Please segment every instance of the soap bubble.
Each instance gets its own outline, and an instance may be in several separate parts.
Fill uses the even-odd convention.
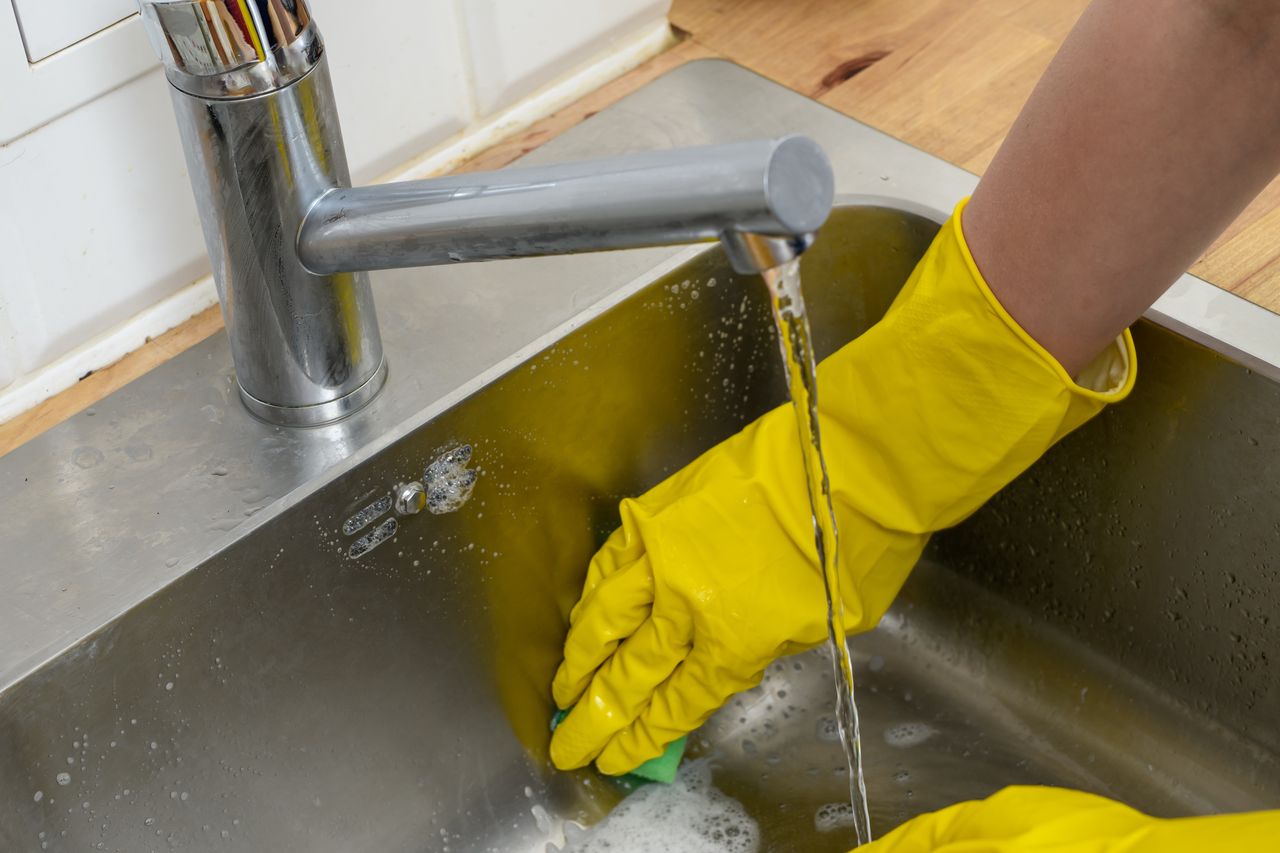
[[[842,828],[851,828],[855,826],[853,811],[851,803],[845,802],[824,804],[816,811],[814,819],[815,829],[821,833],[827,833]]]
[[[922,722],[905,722],[890,727],[884,731],[884,741],[890,746],[901,748],[907,748],[919,745],[933,737],[938,731],[931,726]]]
[[[477,476],[476,471],[466,468],[473,452],[470,445],[462,445],[451,449],[440,455],[427,466],[423,481],[427,499],[427,509],[433,514],[443,514],[456,511],[470,498]]]
[[[597,853],[624,850],[634,853],[756,853],[760,842],[758,826],[741,804],[711,786],[711,765],[704,759],[685,762],[672,785],[647,784],[625,799],[599,824],[584,834],[567,834],[563,853]]]

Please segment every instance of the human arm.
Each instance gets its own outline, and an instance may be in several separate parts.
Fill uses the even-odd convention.
[[[582,599],[572,611],[563,662],[552,684],[556,704],[571,711],[552,736],[551,759],[564,770],[594,762],[604,773],[621,774],[660,753],[665,745],[698,726],[734,693],[754,685],[775,657],[817,645],[827,639],[826,610],[794,414],[785,405],[765,415],[645,494],[621,503],[621,524],[590,562]],[[881,321],[818,366],[819,417],[840,541],[838,561],[846,633],[871,630],[891,603],[932,532],[957,523],[1038,458],[1054,442],[1133,387],[1133,343],[1126,332],[1097,360],[1096,383],[1078,384],[1000,308],[973,264],[959,223],[963,203],[942,228]]]
[[[978,186],[964,215],[964,230],[979,269],[1006,310],[1074,376],[1173,283],[1280,170],[1280,4],[1270,0],[1095,0],[1085,11],[1034,90]]]
[[[1116,338],[1276,171],[1274,118],[1249,128],[1240,111],[1270,90],[1241,57],[1274,64],[1274,56],[1232,36],[1242,19],[1229,15],[1205,37],[1213,52],[1192,51],[1188,30],[1206,7],[1228,14],[1230,3],[1136,0],[1145,20],[1117,0],[1099,0],[1055,61],[967,209],[945,228],[885,320],[819,367],[820,406],[842,540],[847,630],[870,630],[900,587],[930,532],[957,522],[1030,464],[1059,437],[1132,386],[1134,364],[1127,338]],[[552,740],[552,757],[562,768],[598,761],[604,772],[620,773],[659,752],[663,743],[693,728],[734,692],[752,685],[771,657],[821,642],[821,600],[794,428],[776,410],[643,497],[624,503],[622,525],[593,561],[553,690],[558,706],[577,706]],[[1194,58],[1200,75],[1235,87],[1220,105],[1197,83],[1189,96],[1156,85],[1159,68],[1183,71]],[[1169,131],[1197,118],[1222,122],[1193,144]],[[1242,30],[1254,36],[1267,4],[1241,0],[1235,10],[1259,16]],[[1202,208],[1192,211],[1197,192],[1214,195]],[[1250,161],[1232,166],[1237,142]],[[1280,99],[1272,97],[1257,108],[1274,110]],[[1112,30],[1130,39],[1118,48]],[[1120,122],[1127,104],[1135,118]]]

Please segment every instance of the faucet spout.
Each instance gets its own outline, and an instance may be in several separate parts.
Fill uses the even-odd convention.
[[[334,188],[323,195],[310,210],[299,232],[298,258],[313,274],[325,274],[709,241],[725,235],[753,234],[778,238],[788,245],[804,246],[829,214],[835,189],[831,168],[822,149],[806,137],[788,137],[636,154],[591,161],[497,171],[358,188]],[[760,268],[750,264],[742,272],[756,272]]]
[[[347,416],[375,398],[387,374],[367,271],[371,270],[721,240],[735,269],[754,274],[804,252],[830,211],[834,192],[833,172],[821,147],[805,137],[793,136],[357,188],[351,186],[323,44],[307,0],[280,0],[266,6],[229,0],[139,0],[144,23],[166,71],[223,311],[242,399],[251,412],[272,424],[314,426]]]

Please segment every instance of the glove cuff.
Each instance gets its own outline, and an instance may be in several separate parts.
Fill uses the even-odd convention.
[[[952,237],[975,285],[987,301],[990,307],[1016,337],[1048,367],[1073,394],[1105,404],[1119,402],[1128,396],[1136,381],[1136,352],[1130,331],[1126,329],[1107,350],[1100,354],[1076,377],[1072,377],[1055,357],[1034,339],[1007,311],[993,292],[975,262],[963,231],[963,212],[970,200],[967,196],[958,203],[951,217],[942,227],[953,231]]]

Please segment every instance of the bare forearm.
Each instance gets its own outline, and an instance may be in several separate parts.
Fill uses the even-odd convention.
[[[965,233],[978,266],[1007,310],[1074,375],[1166,290],[1280,169],[1280,1],[1244,0],[1095,0],[1075,27],[1024,108],[964,213]]]

